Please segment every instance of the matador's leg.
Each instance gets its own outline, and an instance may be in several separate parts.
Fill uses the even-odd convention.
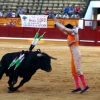
[[[75,67],[76,71],[76,72],[79,76],[83,74],[81,70],[81,54],[78,48],[78,46],[71,46],[71,51],[74,62]]]

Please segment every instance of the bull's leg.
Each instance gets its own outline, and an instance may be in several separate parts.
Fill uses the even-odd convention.
[[[12,84],[12,82],[13,78],[9,77],[8,84],[10,87]]]
[[[9,87],[8,88],[8,92],[12,92],[13,90],[13,85],[14,87],[13,80],[13,76],[10,76],[9,79],[8,83]]]
[[[9,79],[8,83],[9,87],[8,88],[8,92],[13,92],[13,88],[17,81],[18,77],[17,70],[14,72],[11,70],[9,70]]]
[[[14,69],[13,78],[13,84],[16,84],[18,79],[18,69],[16,69],[15,71]]]
[[[19,90],[17,89],[20,88],[22,86],[32,78],[30,77],[26,77],[22,79],[19,85],[13,88],[13,91]]]

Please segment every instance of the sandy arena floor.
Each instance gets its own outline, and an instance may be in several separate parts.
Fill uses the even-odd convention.
[[[67,48],[67,43],[61,43],[63,44],[55,43],[49,44],[51,43],[46,44],[40,43],[33,49],[35,50],[40,48],[41,50],[42,51],[48,53],[48,54],[57,58],[59,59],[55,60],[52,60],[52,66],[53,70],[49,73],[45,72],[41,70],[38,70],[36,73],[29,82],[28,82],[22,87],[17,91],[13,93],[8,93],[7,90],[8,85],[7,83],[8,79],[9,78],[4,75],[0,82],[0,100],[100,100],[100,47],[93,47],[79,46],[79,48],[82,54],[82,71],[83,71],[86,78],[87,84],[89,85],[90,89],[84,93],[83,94],[77,93],[71,93],[71,90],[74,89],[74,83],[73,78],[71,73],[70,64],[70,54],[68,46]],[[19,51],[24,50],[28,50],[30,43],[28,42],[5,42],[1,41],[0,44],[0,59],[5,53]],[[19,77],[19,81],[21,80]],[[81,87],[82,85],[80,81]]]

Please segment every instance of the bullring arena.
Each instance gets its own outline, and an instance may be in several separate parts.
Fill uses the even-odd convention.
[[[67,46],[67,42],[65,41],[49,41],[41,40],[38,45],[37,44],[33,51],[39,49],[41,49],[41,51],[48,53],[48,54],[57,58],[59,59],[55,60],[52,60],[52,64],[51,62],[52,67],[52,71],[48,73],[41,70],[38,70],[35,75],[33,75],[32,79],[23,86],[17,91],[13,93],[8,93],[7,90],[8,85],[7,83],[8,79],[9,78],[4,75],[0,82],[0,100],[100,100],[100,47],[84,46],[79,46],[79,48],[82,54],[82,71],[83,71],[86,78],[86,80],[90,88],[89,89],[89,90],[82,94],[78,93],[71,93],[71,90],[74,89],[75,84],[74,83],[71,72],[70,63],[70,54],[69,49]],[[0,58],[5,54],[9,52],[12,52],[24,50],[28,50],[29,46],[30,46],[31,40],[24,40],[4,39],[0,39]],[[18,81],[22,80],[21,79],[20,77]]]

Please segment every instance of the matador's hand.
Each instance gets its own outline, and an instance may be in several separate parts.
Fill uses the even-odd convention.
[[[69,41],[67,42],[69,47],[70,47],[70,43],[71,44]]]

